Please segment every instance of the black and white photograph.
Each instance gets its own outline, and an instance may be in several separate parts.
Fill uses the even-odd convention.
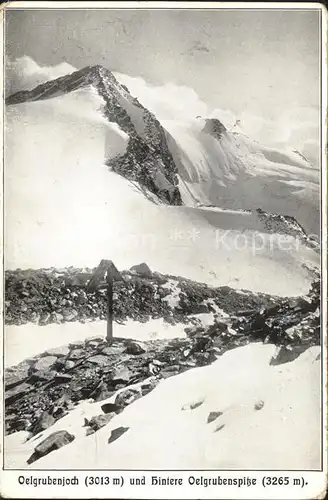
[[[46,492],[42,499],[76,495],[73,471],[89,471],[81,486],[85,498],[131,498],[185,498],[178,488],[188,487],[195,498],[309,498],[310,484],[316,498],[324,498],[326,462],[326,238],[325,77],[326,10],[321,4],[244,4],[180,2],[68,2],[13,2],[3,6],[3,297],[3,472],[18,471],[16,483],[29,499]],[[44,471],[56,471],[57,484]],[[305,473],[317,473],[309,484]]]

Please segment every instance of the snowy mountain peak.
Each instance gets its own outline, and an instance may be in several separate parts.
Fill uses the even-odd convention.
[[[205,125],[203,129],[203,133],[207,133],[218,139],[220,139],[221,138],[223,133],[225,133],[227,129],[226,128],[221,121],[215,118],[210,118],[212,119],[206,119],[205,121]]]
[[[46,82],[38,85],[33,90],[21,91],[17,92],[9,96],[6,100],[6,104],[8,105],[34,101],[42,99],[48,99],[92,85],[97,88],[104,78],[109,83],[110,81],[113,86],[119,87],[120,85],[111,72],[107,69],[100,65],[95,65],[93,66],[88,66],[74,72]]]
[[[6,98],[6,105],[16,105],[24,103],[57,98],[82,89],[90,88],[96,92],[103,102],[100,112],[109,122],[116,123],[129,138],[127,149],[124,153],[113,158],[104,160],[111,169],[130,180],[138,182],[141,188],[155,194],[162,202],[179,206],[182,202],[178,187],[177,168],[167,145],[164,129],[154,115],[140,104],[138,100],[132,96],[126,87],[120,84],[109,70],[99,65],[89,66],[75,72],[41,84],[29,91],[20,91]]]

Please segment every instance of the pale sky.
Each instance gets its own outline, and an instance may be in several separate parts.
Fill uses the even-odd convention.
[[[235,113],[249,112],[268,118],[275,116],[282,110],[298,108],[319,108],[320,10],[201,10],[137,10],[31,10],[6,12],[6,37],[7,55],[12,60],[25,55],[30,56],[40,65],[50,66],[65,62],[79,68],[89,65],[101,64],[113,71],[136,77],[143,77],[149,84],[162,85],[170,83],[192,87],[203,102],[214,108],[230,109]]]

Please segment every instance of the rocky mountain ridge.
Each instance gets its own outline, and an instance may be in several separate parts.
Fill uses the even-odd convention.
[[[200,313],[215,313],[218,308],[228,313],[238,310],[258,308],[280,302],[281,298],[248,291],[238,291],[226,286],[217,288],[180,277],[149,271],[148,275],[125,270],[121,273],[126,283],[114,285],[114,317],[119,321],[130,319],[144,322],[153,319],[163,318],[167,323],[186,322],[189,315]],[[65,269],[50,269],[5,271],[5,324],[24,324],[31,322],[41,325],[74,321],[86,322],[106,318],[106,287],[105,283],[92,293],[86,291],[86,285],[92,274],[92,269],[81,269],[72,267]]]
[[[129,136],[129,140],[126,152],[122,155],[107,161],[108,166],[114,171],[132,181],[137,181],[140,185],[156,195],[162,202],[177,205],[182,203],[181,197],[178,187],[177,168],[167,145],[164,129],[156,118],[150,111],[143,107],[137,99],[133,97],[125,86],[120,84],[111,72],[100,65],[86,67],[71,74],[63,76],[39,85],[31,90],[18,92],[6,98],[6,106],[14,105],[41,100],[51,99],[72,92],[91,87],[104,101],[101,112],[108,121],[116,123]]]

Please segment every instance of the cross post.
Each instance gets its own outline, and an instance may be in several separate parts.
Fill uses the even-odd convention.
[[[118,281],[125,282],[125,281],[115,266],[112,261],[103,259],[95,270],[87,286],[87,292],[94,292],[98,287],[106,274],[107,292],[107,324],[106,339],[109,344],[113,338],[113,282]]]

